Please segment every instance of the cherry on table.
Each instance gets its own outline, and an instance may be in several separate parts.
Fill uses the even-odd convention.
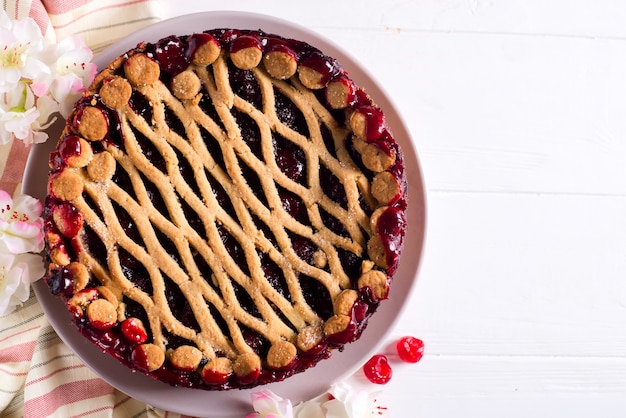
[[[376,384],[385,384],[389,382],[392,376],[392,369],[386,356],[382,354],[375,354],[371,359],[367,361],[363,367],[364,373],[368,380]]]
[[[396,348],[399,356],[403,361],[411,363],[416,363],[422,358],[424,351],[424,345],[423,341],[417,338],[410,336],[406,336],[399,339],[396,345]]]

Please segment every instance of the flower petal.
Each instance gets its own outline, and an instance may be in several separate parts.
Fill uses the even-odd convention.
[[[34,254],[28,254],[12,255],[2,251],[0,254],[0,316],[3,316],[15,310],[16,305],[20,304],[26,301],[30,294],[30,284],[44,275],[45,271],[42,257]]]
[[[281,398],[269,390],[261,390],[251,393],[251,398],[254,410],[258,413],[260,417],[271,418],[293,418],[293,408],[290,400]]]
[[[10,194],[4,190],[0,190],[0,210],[4,211],[11,210],[11,208],[13,204],[13,200]]]
[[[13,210],[20,214],[20,219],[27,221],[34,222],[43,212],[43,204],[37,199],[27,194],[18,194],[13,201]]]
[[[318,400],[312,400],[310,401],[304,402],[294,406],[294,418],[327,418]]]

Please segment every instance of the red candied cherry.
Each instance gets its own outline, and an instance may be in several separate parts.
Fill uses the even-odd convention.
[[[133,343],[142,344],[147,341],[148,337],[146,330],[141,320],[132,317],[124,320],[121,324],[121,329],[122,333],[127,340]]]
[[[82,145],[80,140],[81,138],[75,135],[67,135],[62,138],[59,144],[58,149],[59,154],[66,164],[68,163],[68,160],[81,154]]]
[[[396,345],[396,348],[399,356],[403,361],[411,363],[415,363],[419,361],[422,357],[424,353],[424,345],[423,341],[417,338],[410,336],[406,336],[399,339]]]
[[[201,377],[204,382],[211,385],[224,385],[231,377],[232,373],[222,373],[218,371],[212,369],[208,369],[204,368],[201,373]]]
[[[403,211],[394,206],[389,206],[381,208],[380,215],[376,220],[375,230],[382,236],[387,237],[396,237],[401,235],[404,228],[406,228],[406,217]]]
[[[364,374],[372,383],[379,384],[385,384],[389,382],[392,376],[392,369],[386,356],[382,354],[375,354],[371,359],[367,361],[363,367]]]
[[[59,152],[58,151],[54,151],[50,153],[49,160],[49,168],[54,172],[61,170],[66,164],[63,158]]]
[[[54,223],[62,235],[68,238],[71,238],[76,236],[82,228],[83,224],[83,216],[72,204],[64,203],[53,208],[52,212],[52,216]]]

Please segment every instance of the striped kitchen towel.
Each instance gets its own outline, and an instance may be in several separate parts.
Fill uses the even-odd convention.
[[[60,339],[47,320],[36,298],[32,293],[27,302],[10,314],[0,318],[0,418],[79,417],[163,417],[174,418],[180,415],[157,409],[136,400],[116,390],[92,372]],[[159,20],[159,2],[154,0],[4,0],[4,8],[9,16],[16,19],[29,16],[36,21],[47,39],[58,41],[71,34],[77,34],[83,37],[92,50],[97,52],[116,40],[142,27]],[[19,190],[28,150],[20,140],[0,146],[0,189],[13,193]]]
[[[93,373],[60,339],[46,319],[35,297],[31,296],[27,302],[10,315],[0,318],[0,418],[77,417],[148,417],[179,418],[181,415],[157,409],[143,403],[113,388]]]

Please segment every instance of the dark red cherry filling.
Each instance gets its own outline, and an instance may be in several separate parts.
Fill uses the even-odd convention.
[[[243,70],[238,68],[229,61],[229,75],[233,92],[234,93],[258,109],[262,109],[263,99],[260,93],[260,87],[251,70]]]
[[[83,217],[76,207],[69,203],[64,203],[55,207],[53,215],[57,228],[62,235],[67,238],[75,237],[79,232],[83,224]]]
[[[185,56],[186,61],[191,62],[194,55],[198,48],[208,43],[213,43],[219,46],[219,42],[211,35],[207,33],[197,33],[192,35],[187,38],[187,48]]]
[[[364,116],[366,121],[365,130],[366,139],[369,141],[374,141],[380,138],[385,128],[385,124],[384,115],[382,111],[378,108],[374,106],[368,105],[370,106],[362,106],[356,109],[356,113],[357,112]]]
[[[274,38],[267,38],[267,45],[265,48],[265,53],[274,52],[280,52],[290,56],[295,60],[297,60],[298,56],[296,52],[292,49],[285,40]]]
[[[331,79],[341,73],[342,69],[338,62],[318,51],[313,51],[301,59],[300,65],[307,67],[319,73],[321,77],[320,82],[324,84],[328,83]]]
[[[187,47],[182,38],[175,36],[171,36],[161,40],[157,43],[155,48],[156,56],[162,70],[172,75],[175,75],[185,70],[189,66],[190,62],[187,53]]]
[[[254,48],[262,51],[262,42],[258,37],[249,35],[242,35],[233,40],[230,45],[230,52],[235,53],[244,49],[250,48]]]
[[[80,138],[75,135],[70,135],[63,138],[63,140],[59,142],[58,152],[60,156],[63,160],[66,165],[68,160],[71,157],[80,155],[81,151],[81,147]]]
[[[57,295],[72,296],[74,292],[74,287],[72,275],[67,267],[58,267],[51,270],[45,280],[52,294]]]
[[[213,370],[203,370],[201,374],[202,380],[206,383],[210,385],[215,385],[217,386],[226,385],[232,374],[233,373],[223,373]]]

